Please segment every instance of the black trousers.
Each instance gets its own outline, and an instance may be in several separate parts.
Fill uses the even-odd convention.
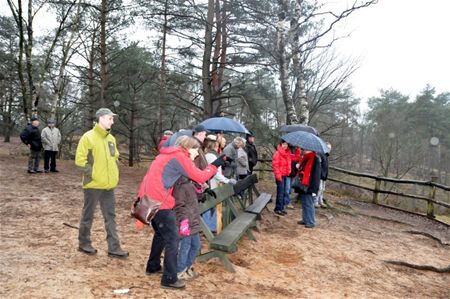
[[[175,212],[172,210],[159,210],[151,222],[152,226],[155,231],[151,247],[151,250],[146,269],[147,272],[153,272],[157,271],[161,268],[160,257],[164,249],[164,255],[163,274],[161,280],[161,284],[165,285],[173,283],[177,281],[177,270],[176,272],[179,239],[179,235]]]
[[[53,151],[45,150],[44,153],[44,170],[56,171],[56,157],[57,151]],[[50,163],[50,167],[49,165]]]

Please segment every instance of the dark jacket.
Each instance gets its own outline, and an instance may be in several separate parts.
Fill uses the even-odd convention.
[[[328,156],[330,155],[328,154],[323,154],[325,155],[321,155],[321,180],[326,181],[328,176],[329,160]]]
[[[313,164],[311,168],[310,176],[310,180],[308,188],[305,194],[311,194],[315,193],[316,194],[318,193],[320,184],[321,168],[320,160],[317,155],[315,157],[314,155],[314,160]],[[303,169],[306,163],[306,159],[299,168]]]
[[[178,179],[174,186],[173,193],[175,200],[175,206],[174,208],[176,215],[178,226],[179,227],[181,221],[185,219],[189,219],[189,226],[191,235],[201,232],[200,217],[198,202],[198,195],[192,182],[192,181],[183,176]]]
[[[31,146],[31,150],[38,151],[39,151],[43,148],[41,138],[41,133],[38,127],[35,127],[30,124],[21,132],[20,137],[22,141],[22,142],[28,145],[29,143]]]
[[[256,148],[254,144],[247,141],[244,150],[245,148],[246,154],[247,152],[249,167],[252,172],[254,166],[257,164],[258,156]]]

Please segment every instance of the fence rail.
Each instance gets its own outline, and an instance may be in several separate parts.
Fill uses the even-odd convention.
[[[441,206],[450,209],[450,203],[444,202],[436,199],[436,190],[439,189],[449,193],[450,187],[436,182],[437,178],[433,177],[430,181],[410,180],[393,178],[374,175],[374,174],[358,172],[330,166],[330,169],[343,174],[356,177],[372,179],[374,183],[373,187],[365,186],[336,178],[333,174],[329,174],[328,180],[349,186],[373,192],[372,202],[375,204],[389,207],[423,216],[423,214],[412,212],[382,204],[380,204],[379,196],[382,194],[394,195],[426,201],[427,205],[426,212],[426,216],[431,219],[435,219],[435,205]],[[387,182],[396,184],[415,185],[429,188],[427,196],[382,189],[382,182]],[[254,170],[263,172],[272,171],[270,159],[261,159],[257,169]],[[450,224],[446,223],[444,224],[448,225]]]
[[[379,205],[379,194],[387,194],[394,195],[416,199],[427,201],[427,210],[426,215],[428,218],[435,219],[434,206],[436,204],[450,209],[450,204],[439,200],[435,200],[436,193],[436,189],[440,189],[446,191],[450,191],[450,187],[442,184],[436,183],[436,177],[432,177],[431,181],[408,180],[385,177],[365,173],[361,173],[336,167],[330,167],[330,169],[347,175],[372,179],[374,180],[374,188],[363,186],[336,178],[331,175],[328,179],[335,182],[354,187],[359,188],[373,192],[372,202]],[[382,182],[389,182],[397,184],[410,184],[428,187],[428,196],[424,196],[388,190],[384,190],[380,187]]]

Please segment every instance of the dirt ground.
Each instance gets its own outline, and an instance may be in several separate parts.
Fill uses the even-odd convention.
[[[82,201],[81,176],[72,161],[58,161],[59,174],[27,174],[24,147],[16,140],[11,144],[0,143],[0,223],[1,227],[0,260],[0,298],[450,298],[450,274],[413,269],[402,266],[387,264],[384,260],[397,260],[419,265],[427,265],[442,268],[450,266],[450,228],[426,219],[338,196],[333,191],[326,195],[333,208],[317,210],[317,228],[308,229],[298,225],[300,210],[298,206],[283,218],[272,213],[273,203],[269,204],[269,211],[264,211],[259,232],[254,233],[257,243],[244,237],[238,244],[238,251],[229,257],[236,266],[236,273],[227,273],[217,259],[194,265],[201,277],[189,282],[184,291],[163,290],[159,287],[160,276],[145,276],[144,271],[152,237],[152,229],[136,230],[129,214],[130,201],[137,191],[138,185],[146,169],[121,167],[121,181],[116,191],[118,228],[124,248],[131,253],[127,261],[108,258],[102,216],[97,212],[92,231],[93,244],[99,251],[96,256],[88,256],[78,252],[77,230],[63,223],[78,227]],[[258,188],[262,191],[276,193],[272,182],[260,182]],[[113,290],[130,289],[126,295],[114,295]],[[411,232],[427,233],[441,240],[444,244],[428,236]]]

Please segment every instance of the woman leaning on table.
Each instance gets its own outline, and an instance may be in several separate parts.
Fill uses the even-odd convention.
[[[192,137],[182,136],[177,139],[175,147],[162,148],[159,154],[152,163],[141,184],[138,196],[140,199],[144,194],[162,203],[161,207],[152,220],[151,224],[155,232],[152,243],[149,257],[146,268],[146,274],[151,275],[157,273],[162,273],[161,284],[161,288],[168,288],[179,289],[185,287],[185,281],[177,279],[177,258],[179,238],[179,233],[174,209],[175,203],[175,199],[172,195],[172,190],[175,183],[182,175],[198,183],[202,184],[216,174],[218,168],[224,164],[224,156],[220,156],[203,170],[198,169],[191,160],[190,155],[190,151],[198,151],[199,145],[198,141]],[[163,249],[165,252],[163,266],[161,266],[160,259]]]

